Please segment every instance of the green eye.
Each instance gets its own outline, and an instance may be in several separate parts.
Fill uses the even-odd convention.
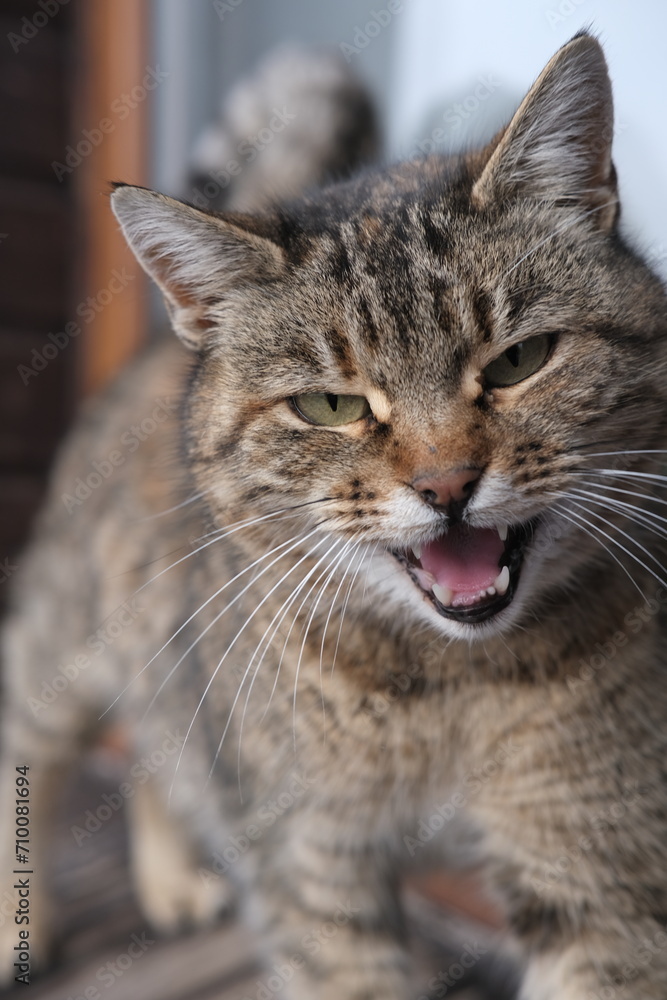
[[[339,395],[328,393],[312,393],[292,397],[292,401],[298,413],[305,419],[314,424],[331,427],[349,424],[358,421],[372,412],[366,397],[353,395]]]
[[[527,378],[538,370],[546,360],[551,348],[553,337],[549,334],[542,334],[518,343],[509,348],[483,369],[483,375],[487,386],[491,388],[512,386]]]

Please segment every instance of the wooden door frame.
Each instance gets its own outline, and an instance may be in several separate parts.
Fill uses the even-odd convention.
[[[150,303],[148,281],[124,241],[109,205],[111,183],[118,180],[146,186],[149,172],[149,140],[152,95],[157,85],[155,67],[151,66],[149,44],[150,0],[85,0],[79,6],[79,81],[75,97],[72,162],[76,165],[73,179],[79,208],[81,292],[76,303],[77,321],[82,331],[79,346],[79,385],[82,396],[98,390],[137,352],[147,336]]]

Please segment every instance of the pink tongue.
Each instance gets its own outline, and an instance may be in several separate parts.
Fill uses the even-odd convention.
[[[499,561],[504,551],[504,544],[495,529],[475,529],[455,524],[440,538],[423,546],[420,560],[423,568],[434,576],[438,584],[454,592],[477,593],[492,585],[500,572]]]

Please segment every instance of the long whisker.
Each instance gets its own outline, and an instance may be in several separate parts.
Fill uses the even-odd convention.
[[[208,488],[193,495],[180,503],[154,514],[148,515],[137,520],[136,523],[142,523],[163,517],[195,502],[203,497],[212,490],[212,488]]]
[[[353,559],[351,559],[344,571],[330,605],[323,629],[322,638],[320,648],[319,670],[320,676],[320,684],[322,684],[323,661],[327,630],[340,592],[344,584],[345,579],[353,564]],[[373,553],[375,552],[379,543],[376,543]]]
[[[569,496],[575,494],[580,497],[588,497],[590,502],[607,509],[611,508],[625,514],[628,519],[640,525],[644,524],[655,534],[667,537],[667,529],[662,528],[654,522],[659,521],[667,524],[667,518],[654,513],[646,511],[636,505],[611,497],[602,497],[599,493],[595,493],[589,490],[583,490],[575,487],[570,491]]]
[[[342,610],[341,615],[334,653],[332,660],[330,675],[333,676],[336,661],[342,633],[342,629],[345,616],[352,591],[359,572],[364,562],[362,558],[351,579],[347,592]]]
[[[296,722],[297,690],[300,668],[308,635],[313,619],[322,596],[339,563],[336,563],[327,578],[324,585],[320,590],[312,607],[305,628],[296,665],[294,685],[293,708],[293,745],[296,753]],[[300,613],[305,601],[309,595],[306,596],[295,617],[295,622]],[[320,686],[324,705],[324,696],[322,686],[322,679],[320,676]],[[358,541],[356,547],[361,543]]]
[[[637,479],[667,483],[667,476],[654,473],[649,473],[636,470],[630,470],[624,469],[620,470],[614,469],[606,469],[590,468],[587,473],[593,472],[597,475],[602,475],[615,476],[632,479]]]
[[[659,560],[644,546],[632,536],[617,525],[605,518],[600,514],[590,509],[578,501],[571,499],[571,503],[615,530],[628,539],[631,543],[635,545],[664,572],[665,568]],[[623,549],[646,569],[650,572],[652,572],[639,558],[628,550]],[[612,539],[619,547],[624,548],[617,539]],[[658,576],[654,576],[661,584],[666,585]]]
[[[334,543],[318,560],[311,570],[299,583],[293,590],[271,621],[269,628],[279,618],[262,654],[258,667],[260,666],[275,636],[286,616],[313,574],[328,557],[332,551],[340,545],[342,540],[338,537]],[[318,576],[307,592],[296,613],[284,640],[280,658],[275,676],[274,683],[268,703],[262,717],[262,721],[267,712],[277,684],[281,666],[292,631],[300,613],[309,596],[328,572],[331,564],[328,565]],[[250,666],[268,631],[267,628],[250,661]]]
[[[222,539],[230,536],[245,528],[250,527],[268,520],[276,519],[282,513],[288,512],[295,508],[283,508],[283,509],[261,516],[240,521],[220,529],[220,533],[214,538],[208,541],[172,564],[168,567],[157,574],[135,591],[136,595],[148,586],[167,572],[209,546]]]
[[[174,562],[152,577],[128,596],[125,601],[129,601],[166,573],[188,559],[196,555],[210,545],[254,524],[273,518],[277,520],[287,519],[279,515],[305,505],[297,505],[293,507],[284,508],[258,518],[245,519],[217,529],[192,541],[196,542],[213,535],[217,536],[204,545],[200,546]],[[132,571],[141,569],[183,548],[183,544],[176,549],[139,567],[134,567]],[[100,627],[123,606],[119,605],[104,618],[98,627]],[[325,498],[315,502],[325,502],[330,498]],[[289,515],[295,517],[299,515]]]
[[[610,486],[605,483],[599,483],[591,480],[581,479],[578,482],[586,486],[590,486],[607,492],[620,493],[629,496],[633,496],[644,500],[648,500],[651,504],[667,505],[667,500],[657,497],[653,494],[636,492],[636,490],[630,490],[619,487]],[[651,516],[659,517],[656,514]],[[647,511],[645,513],[653,513]]]
[[[260,518],[252,518],[246,521],[235,522],[230,525],[222,526],[195,538],[191,539],[192,544],[201,541],[214,535],[226,535],[229,528],[233,528],[236,524],[246,527],[250,527],[270,517],[274,518],[273,522],[294,519],[301,516],[301,509],[304,505],[299,504],[293,507],[284,508]],[[327,498],[317,501],[319,503],[327,502]]]
[[[315,545],[292,566],[270,589],[249,615],[228,646],[209,679],[199,701],[187,731],[177,760],[169,794],[170,802],[176,776],[192,729],[208,693],[224,662],[241,635],[266,602],[289,575],[311,556],[324,541],[324,536],[317,541]],[[221,747],[228,728],[241,691],[240,686],[231,708],[227,722],[219,746]],[[312,531],[302,542],[316,532]],[[209,774],[209,779],[212,774],[215,762]],[[219,749],[216,753],[216,759]]]
[[[582,530],[606,551],[614,561],[618,564],[640,594],[645,602],[647,601],[646,596],[634,579],[632,575],[617,556],[612,552],[610,548],[595,535],[592,530],[588,530],[582,525],[585,524],[596,531],[601,533],[613,543],[615,541],[596,525],[592,524],[580,514],[574,511],[567,512],[563,510],[562,506],[558,504],[554,504],[554,509],[558,515],[569,521],[576,527]]]
[[[230,601],[226,605],[201,632],[172,667],[154,694],[142,717],[142,722],[152,708],[163,689],[188,655],[210,630],[244,595],[275,563],[279,561],[318,531],[319,524],[305,536],[297,535],[271,550],[245,570],[240,573],[231,581],[219,590],[223,590],[245,572],[280,549],[289,546],[286,550],[272,560],[242,588],[240,592]],[[204,603],[208,604],[214,598],[210,598]],[[202,610],[203,606],[197,612]]]
[[[660,507],[667,507],[667,500],[657,496],[653,491],[657,489],[664,489],[663,483],[645,482],[622,475],[606,478],[602,477],[596,482],[592,484],[580,475],[576,477],[578,483],[593,485],[598,489],[610,492],[616,492],[631,487],[635,491],[634,496]]]
[[[252,663],[252,658],[245,671],[232,704],[229,714],[208,775],[207,782],[210,781],[232,719],[234,711]],[[325,539],[322,539],[290,570],[284,575],[266,596],[265,601],[275,589],[282,584],[288,575],[303,561],[313,555],[316,550]],[[308,572],[291,596],[294,600],[320,564],[324,557],[320,557],[317,562]],[[246,621],[241,629],[226,651],[218,665],[209,685],[236,640],[259,608],[259,605]],[[207,692],[205,691],[202,700]]]
[[[274,617],[273,622],[278,617],[280,617],[267,643],[262,655],[259,666],[263,660],[275,635],[294,602],[297,598],[306,581],[301,581],[288,597]],[[287,642],[290,632],[284,643],[275,676],[271,692],[266,706],[260,721],[263,721],[270,707],[277,685],[283,658],[285,654]]]
[[[308,579],[309,575],[295,587],[276,613],[262,636],[251,657],[241,682],[242,687],[255,659],[263,644],[264,649],[251,678],[243,709],[239,732],[237,763],[239,779],[239,791],[242,797],[240,777],[242,734],[247,709],[253,686],[258,675],[265,657],[276,634],[290,609],[295,602]],[[309,589],[296,614],[285,641],[276,673],[270,699],[261,718],[264,719],[276,686],[286,646],[294,624],[306,600],[324,577],[329,574],[325,587],[350,545],[350,541],[346,541],[341,551],[336,555],[332,561],[334,565],[331,570],[331,562],[317,578],[315,582]],[[326,559],[333,549],[340,545],[342,539],[338,539],[318,561],[313,571]],[[271,634],[267,640],[267,633],[272,629]]]
[[[193,619],[221,593],[252,569],[278,551],[294,542],[288,552],[297,546],[302,540],[302,534],[299,533],[265,553],[223,585],[201,604],[127,684],[103,714],[107,713],[130,687],[168,646],[187,626]],[[211,628],[247,591],[277,560],[273,560],[238,593],[200,634],[188,648],[173,667],[157,689],[143,715],[142,721],[151,709],[166,684],[186,657]]]
[[[643,455],[650,454],[667,455],[667,450],[663,449],[641,449],[631,450],[623,449],[615,451],[592,453],[587,453],[586,457],[612,457],[620,455]]]

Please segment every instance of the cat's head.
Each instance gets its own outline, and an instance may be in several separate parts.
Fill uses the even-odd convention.
[[[200,354],[190,402],[190,448],[196,476],[209,493],[212,510],[237,519],[295,511],[309,541],[342,539],[326,566],[342,568],[353,552],[368,552],[372,596],[464,639],[488,636],[525,618],[595,566],[598,573],[614,572],[618,556],[585,491],[602,489],[590,470],[615,464],[608,452],[660,448],[667,423],[665,393],[667,326],[662,286],[617,236],[618,199],[611,150],[613,126],[611,92],[604,57],[596,40],[582,34],[561,49],[543,71],[506,129],[484,150],[453,161],[436,157],[372,173],[264,215],[210,215],[142,188],[118,187],[113,196],[113,208],[137,257],[163,290],[177,334]],[[606,514],[618,522],[623,510],[617,505]]]

